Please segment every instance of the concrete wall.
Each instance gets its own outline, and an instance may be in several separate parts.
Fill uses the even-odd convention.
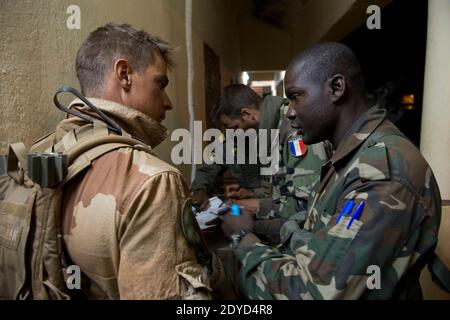
[[[450,31],[450,0],[429,0],[428,7],[427,52],[426,57],[424,91],[421,139],[421,151],[433,170],[440,188],[441,196],[444,202],[437,251],[443,261],[450,270],[450,252],[449,248],[450,238],[450,174],[448,160],[450,153],[450,93],[448,84],[450,80],[450,64],[448,60],[450,53],[450,39],[448,35]],[[445,299],[450,300],[450,295],[440,290],[431,282],[429,273],[425,271],[422,275],[422,281],[426,297],[432,299]]]
[[[0,0],[0,74],[2,79],[0,89],[0,152],[4,153],[8,144],[15,141],[23,141],[29,145],[38,137],[53,129],[55,125],[63,116],[54,106],[52,100],[55,89],[63,84],[79,88],[74,69],[74,62],[77,49],[90,31],[108,22],[129,23],[138,28],[142,28],[151,33],[158,35],[180,49],[174,56],[176,67],[169,75],[170,83],[168,91],[174,105],[174,110],[169,113],[164,125],[170,130],[183,127],[188,129],[187,92],[187,64],[185,38],[185,0],[132,0],[128,1],[112,0],[43,0],[38,2],[29,0]],[[217,0],[193,0],[193,42],[195,71],[194,98],[196,120],[204,120],[204,85],[203,44],[204,40],[214,50],[221,60],[222,79],[226,83],[238,73],[240,63],[237,24],[229,21],[237,21],[235,0],[228,2]],[[81,30],[69,30],[66,26],[66,21],[69,16],[65,11],[70,4],[77,4],[81,10]],[[156,150],[164,160],[170,161],[171,142],[166,141]],[[179,166],[189,182],[189,166]]]

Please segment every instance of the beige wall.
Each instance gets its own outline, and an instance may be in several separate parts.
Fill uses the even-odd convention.
[[[187,93],[187,64],[185,40],[185,0],[132,0],[128,1],[112,0],[45,0],[41,1],[11,0],[1,0],[0,5],[0,73],[2,81],[0,88],[0,152],[4,153],[8,144],[20,140],[30,145],[34,139],[51,130],[63,116],[54,106],[52,100],[55,89],[62,84],[79,88],[74,69],[74,61],[77,50],[84,38],[95,28],[108,22],[129,23],[136,27],[160,36],[180,49],[174,56],[176,67],[169,75],[170,83],[168,91],[174,105],[174,110],[170,113],[164,123],[170,130],[181,127],[188,128]],[[207,42],[220,57],[223,80],[229,79],[239,71],[239,43],[237,37],[237,24],[229,21],[236,21],[235,1],[226,2],[218,0],[193,0],[193,42],[195,71],[194,88],[194,105],[197,120],[204,120],[204,88],[203,41]],[[69,30],[66,26],[66,21],[69,16],[65,11],[70,4],[78,4],[81,9],[81,30]],[[171,142],[166,141],[156,150],[164,160],[170,161]],[[190,170],[188,166],[179,166],[188,181]]]

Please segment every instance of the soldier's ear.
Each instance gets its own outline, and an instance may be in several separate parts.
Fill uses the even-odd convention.
[[[330,78],[327,83],[328,87],[328,88],[332,102],[336,102],[344,96],[346,89],[346,82],[345,77],[341,74],[336,74]]]
[[[242,119],[247,120],[251,120],[252,116],[252,114],[249,108],[245,107],[241,109],[241,115]]]
[[[241,117],[245,120],[255,121],[256,120],[255,113],[253,108],[251,108],[245,107],[241,109]]]
[[[115,64],[114,69],[114,77],[117,82],[125,91],[129,91],[131,87],[132,81],[132,70],[130,65],[126,59],[118,59]]]

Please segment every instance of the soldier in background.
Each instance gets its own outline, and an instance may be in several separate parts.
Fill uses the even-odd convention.
[[[260,164],[249,164],[248,161],[244,164],[227,164],[225,158],[228,151],[226,149],[226,142],[223,140],[222,145],[224,149],[223,155],[222,164],[216,162],[211,164],[205,164],[197,169],[195,178],[191,185],[192,200],[194,205],[197,205],[199,209],[204,210],[208,204],[208,198],[214,191],[217,185],[217,181],[229,170],[231,174],[236,180],[239,186],[255,193],[262,193],[261,186]],[[228,194],[228,188],[239,188],[235,185],[226,188],[225,194]],[[234,149],[228,152],[236,153]],[[248,154],[246,154],[247,159],[248,159]],[[215,155],[210,156],[215,157]]]
[[[240,284],[244,295],[252,299],[418,299],[422,297],[419,279],[421,271],[434,253],[441,216],[441,201],[438,187],[431,169],[416,147],[386,118],[386,111],[375,106],[370,109],[359,63],[351,50],[340,43],[324,43],[306,50],[296,57],[287,68],[285,80],[286,94],[291,103],[288,115],[293,127],[300,130],[307,145],[328,139],[333,144],[334,154],[323,167],[316,195],[308,210],[308,217],[303,224],[291,219],[282,226],[282,248],[276,248],[263,244],[253,232],[254,218],[244,209],[240,217],[225,215],[222,227],[225,233],[240,240],[236,254],[241,263]]]
[[[262,188],[265,192],[256,193],[242,188],[230,195],[233,201],[251,210],[258,220],[258,229],[260,233],[270,237],[275,242],[279,242],[279,228],[284,221],[295,214],[299,220],[303,217],[297,213],[304,212],[313,193],[314,186],[319,179],[320,168],[328,158],[324,143],[308,146],[296,153],[291,144],[302,143],[301,137],[292,129],[286,116],[288,106],[285,98],[274,96],[267,96],[262,100],[250,87],[240,84],[234,84],[223,88],[212,113],[214,121],[229,129],[264,129],[269,131],[273,129],[279,129],[279,159],[278,170],[275,174],[262,177]],[[266,152],[265,149],[258,152]]]

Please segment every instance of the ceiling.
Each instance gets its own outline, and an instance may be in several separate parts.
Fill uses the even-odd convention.
[[[252,0],[252,11],[254,16],[258,19],[266,23],[276,27],[280,29],[287,29],[296,24],[298,20],[303,7],[305,6],[308,0]]]

